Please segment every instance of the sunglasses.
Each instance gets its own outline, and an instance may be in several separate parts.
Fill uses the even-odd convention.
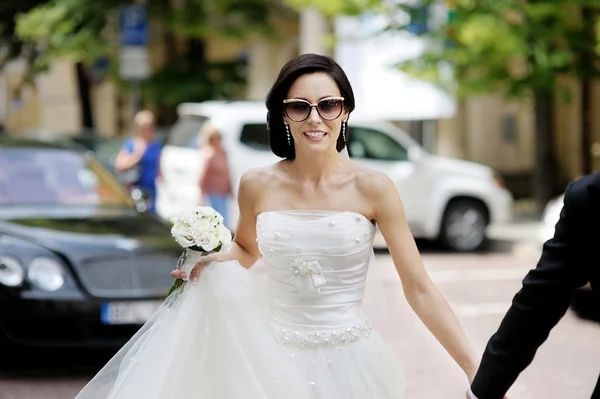
[[[321,100],[316,104],[312,104],[306,100],[296,99],[287,99],[283,100],[284,106],[284,113],[289,119],[295,122],[304,122],[309,116],[313,107],[316,108],[317,112],[322,119],[329,121],[337,119],[342,114],[344,97],[330,97]]]

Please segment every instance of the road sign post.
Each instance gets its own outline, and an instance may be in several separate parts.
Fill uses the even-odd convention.
[[[148,52],[147,48],[149,39],[147,9],[145,5],[141,4],[129,4],[121,7],[119,16],[120,34],[119,73],[122,79],[131,82],[131,111],[132,119],[139,108],[140,96],[140,81],[147,79],[150,75],[150,70]]]

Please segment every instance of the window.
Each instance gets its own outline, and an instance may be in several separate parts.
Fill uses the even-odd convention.
[[[516,141],[517,133],[516,135],[517,129],[517,123],[515,115],[507,114],[502,117],[501,124],[502,122],[501,130],[502,134],[501,135],[503,141],[509,143],[515,143]]]
[[[256,150],[265,151],[270,151],[270,147],[268,138],[267,125],[263,123],[257,123],[255,124],[246,124],[243,126],[240,139],[241,143],[247,146]]]
[[[349,140],[348,150],[352,158],[361,159],[368,159],[386,161],[404,161],[408,160],[407,150],[389,136],[379,131],[370,128],[362,127],[351,127],[350,125],[348,138]]]
[[[199,134],[202,127],[207,118],[200,116],[183,116],[175,123],[170,132],[167,139],[167,145],[177,146],[191,148],[199,148]]]
[[[112,174],[102,167],[99,162],[71,150],[57,149],[18,147],[0,149],[0,204],[68,205],[72,204],[83,205],[129,207],[134,205],[131,196],[123,186],[119,184]]]

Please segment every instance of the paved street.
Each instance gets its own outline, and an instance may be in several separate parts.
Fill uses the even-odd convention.
[[[477,351],[481,353],[487,340],[499,323],[524,275],[535,263],[532,257],[535,251],[507,251],[511,246],[497,245],[502,251],[470,255],[449,255],[434,249],[422,249],[424,262],[430,274],[455,310]],[[392,322],[377,325],[381,334],[390,341],[404,361],[407,384],[406,399],[463,398],[467,383],[461,372],[412,312],[402,296],[401,287],[390,258],[386,253],[378,253],[375,267],[381,270]],[[510,392],[510,399],[568,399],[588,398],[600,369],[600,325],[582,320],[569,312],[553,332],[538,354],[531,367],[524,373]],[[0,381],[0,399],[71,399],[97,368],[99,363],[92,360],[75,360],[62,354],[56,355],[62,359],[60,369],[51,359],[49,367],[37,366],[32,370],[11,375],[5,374]]]

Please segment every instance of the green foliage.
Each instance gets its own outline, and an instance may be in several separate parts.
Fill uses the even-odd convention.
[[[104,0],[100,2],[89,2],[85,0],[51,0],[34,8],[28,12],[18,14],[16,20],[17,35],[23,40],[35,44],[39,54],[32,62],[32,69],[30,73],[34,74],[45,68],[51,60],[67,56],[74,61],[88,63],[108,53],[111,41],[115,40],[114,33],[112,39],[106,29],[112,11],[120,2],[116,0]]]
[[[568,75],[593,79],[599,77],[598,56],[600,52],[600,20],[592,18],[592,26],[581,15],[580,8],[585,7],[587,13],[599,13],[600,4],[599,0],[446,0],[444,4],[452,4],[444,20],[429,24],[430,30],[417,34],[428,41],[428,49],[417,58],[404,61],[397,66],[414,77],[433,82],[460,95],[480,94],[500,90],[510,97],[520,97],[534,90],[557,90],[557,75]],[[383,12],[390,17],[385,31],[408,30],[410,22],[423,20],[423,7],[440,7],[441,2],[437,0],[423,0],[416,2],[398,2],[394,4],[381,0],[335,0],[324,2],[317,0],[287,0],[288,4],[296,8],[315,7],[328,16],[359,15],[364,12]]]
[[[23,58],[27,60],[33,60],[38,56],[38,52],[36,46],[23,40],[16,35],[16,16],[20,14],[28,11],[46,2],[46,0],[20,0],[18,1],[8,1],[0,2],[0,70],[11,60],[18,58]]]
[[[132,2],[123,0],[48,0],[36,2],[16,15],[16,31],[21,41],[31,43],[36,52],[31,59],[30,75],[34,75],[47,67],[52,60],[64,57],[89,65],[101,57],[106,57],[111,61],[109,71],[112,78],[120,84],[118,76],[118,11],[120,6]],[[178,2],[167,0],[147,0],[148,10],[151,22],[150,41],[163,40],[167,34],[182,39],[204,39],[210,37],[220,37],[243,41],[258,37],[273,37],[274,33],[270,22],[273,15],[286,16],[285,8],[276,0],[183,0]],[[198,101],[216,98],[235,98],[245,83],[242,61],[211,63],[204,62],[203,54],[189,54],[180,58],[172,59],[150,79],[143,84],[145,97],[161,105],[174,105],[183,101]],[[188,62],[195,57],[197,62]]]
[[[284,0],[289,6],[299,10],[306,8],[315,8],[325,15],[330,17],[340,15],[360,15],[366,11],[379,12],[385,12],[390,10],[390,6],[380,0],[329,0],[325,1],[321,0]]]
[[[240,91],[246,83],[245,74],[246,64],[244,60],[240,60],[206,63],[198,68],[192,68],[186,67],[185,60],[174,60],[155,73],[148,81],[144,82],[143,89],[144,98],[159,104],[174,107],[183,102],[200,102],[212,99],[230,99],[242,97]]]
[[[579,7],[587,6],[586,12],[600,11],[600,3],[583,0],[541,0],[525,2],[513,0],[458,0],[451,18],[428,32],[422,34],[431,44],[426,52],[417,59],[409,60],[398,65],[401,69],[415,76],[448,86],[440,71],[440,65],[448,65],[452,68],[453,82],[457,82],[456,91],[458,95],[467,95],[502,91],[509,97],[521,97],[535,90],[558,90],[557,79],[559,75],[592,78],[600,77],[598,65],[590,60],[598,60],[598,38],[586,20],[582,18]],[[416,9],[404,6],[404,11],[414,15]]]

